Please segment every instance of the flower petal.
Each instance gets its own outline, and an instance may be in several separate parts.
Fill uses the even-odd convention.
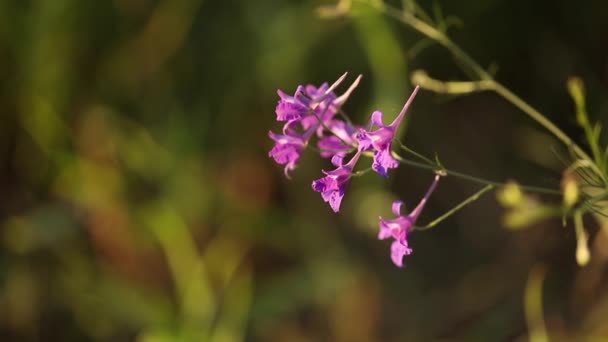
[[[305,115],[308,111],[307,107],[299,103],[285,100],[280,100],[275,108],[276,118],[277,121],[285,121],[296,120],[300,118]]]
[[[383,240],[392,236],[390,227],[388,225],[386,220],[382,219],[382,217],[379,217],[379,227],[378,238],[379,240]]]
[[[378,127],[381,128],[385,126],[383,123],[383,113],[379,111],[374,111],[372,114],[371,119],[372,123]]]
[[[330,195],[329,194],[329,199],[328,201],[330,206],[335,213],[339,212],[340,206],[341,206],[341,202],[344,196],[344,191],[342,190],[343,191],[337,190],[339,191],[332,191]]]
[[[392,207],[392,211],[396,216],[400,216],[401,215],[400,210],[404,202],[399,200],[394,202],[393,201]]]
[[[382,176],[387,177],[387,170],[393,168],[397,168],[399,164],[397,160],[396,160],[391,156],[390,147],[390,143],[388,148],[376,152],[374,156],[374,160],[372,165],[372,169]]]
[[[399,267],[403,267],[403,258],[405,255],[409,255],[414,251],[407,246],[396,240],[392,243],[391,248],[391,259],[395,265]]]

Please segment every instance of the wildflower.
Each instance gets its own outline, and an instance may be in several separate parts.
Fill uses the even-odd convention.
[[[275,162],[281,165],[285,165],[284,172],[286,177],[289,178],[289,171],[295,169],[298,160],[306,145],[306,135],[303,135],[292,132],[282,135],[269,131],[269,137],[276,142],[275,143],[268,156],[274,158]]]
[[[392,237],[394,240],[391,246],[391,258],[394,264],[399,267],[403,267],[403,257],[412,253],[412,249],[409,247],[407,238],[424,207],[429,198],[435,189],[440,178],[440,175],[436,175],[433,182],[425,195],[413,211],[409,214],[405,216],[401,215],[401,211],[402,201],[395,201],[392,206],[392,211],[398,217],[391,220],[386,220],[380,217],[378,239],[383,240]]]
[[[375,151],[373,160],[372,169],[386,178],[388,169],[395,168],[398,166],[398,161],[391,156],[391,147],[396,131],[399,126],[418,91],[419,87],[417,85],[399,114],[390,125],[384,125],[382,118],[383,114],[379,111],[372,112],[371,123],[379,128],[374,131],[370,131],[360,128],[357,136],[360,146],[365,150],[369,150],[373,149]]]
[[[343,154],[337,154],[332,158],[332,162],[337,168],[332,171],[321,170],[326,176],[317,180],[313,181],[312,186],[313,190],[321,193],[323,200],[328,203],[334,212],[338,212],[349,180],[352,175],[353,169],[361,155],[362,150],[358,150],[356,154],[351,159],[347,164],[342,165],[343,158]]]

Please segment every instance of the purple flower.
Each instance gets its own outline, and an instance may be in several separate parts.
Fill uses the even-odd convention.
[[[383,240],[392,237],[394,240],[391,246],[391,258],[394,264],[399,267],[403,267],[403,257],[412,253],[412,249],[409,247],[407,238],[429,198],[435,189],[441,176],[436,175],[433,182],[423,198],[412,212],[405,216],[401,215],[401,207],[403,202],[399,201],[395,201],[392,206],[392,211],[397,217],[391,220],[386,220],[380,217],[378,239]]]
[[[390,125],[384,125],[382,118],[383,114],[378,111],[373,112],[371,119],[372,124],[379,128],[374,131],[368,131],[362,128],[358,131],[357,138],[362,149],[369,150],[373,149],[375,151],[372,169],[386,178],[388,169],[395,168],[398,166],[398,161],[391,156],[391,147],[396,131],[404,117],[419,89],[417,85],[399,114]]]
[[[337,168],[332,171],[321,170],[326,176],[317,180],[313,181],[312,186],[313,190],[321,193],[322,198],[326,202],[328,202],[333,211],[337,213],[339,211],[342,199],[344,196],[348,181],[352,175],[353,169],[361,155],[362,150],[358,150],[357,152],[347,164],[342,164],[343,155],[337,154],[332,158],[332,162]]]
[[[339,86],[346,77],[347,72],[330,86],[326,82],[318,88],[312,85],[298,86],[293,96],[286,94],[278,89],[280,99],[275,109],[277,121],[285,121],[282,135],[269,132],[270,138],[276,142],[269,154],[278,164],[285,165],[284,173],[289,179],[289,171],[295,169],[297,162],[315,131],[321,138],[325,129],[329,128],[332,134],[340,137],[337,142],[333,139],[325,140],[320,144],[330,150],[322,154],[326,156],[331,156],[337,153],[344,154],[353,147],[344,145],[344,141],[351,141],[354,146],[354,128],[347,129],[341,121],[332,119],[357,86],[361,78],[359,75],[344,94],[338,96],[334,93],[334,89]]]
[[[269,152],[269,157],[274,158],[275,162],[281,165],[285,165],[284,172],[286,177],[289,178],[289,171],[295,169],[297,161],[299,160],[301,154],[304,149],[306,142],[303,137],[296,135],[282,135],[269,131],[269,137],[275,141],[275,145]]]

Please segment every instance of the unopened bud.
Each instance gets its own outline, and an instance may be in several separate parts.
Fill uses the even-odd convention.
[[[568,172],[565,173],[561,183],[563,194],[563,203],[566,208],[570,208],[578,201],[579,193],[578,184],[576,179],[572,173]]]
[[[589,262],[590,258],[590,254],[587,243],[586,235],[585,233],[585,238],[579,238],[577,242],[576,255],[576,259],[579,266],[584,266]]]
[[[506,207],[515,207],[521,204],[524,198],[523,194],[518,184],[513,181],[509,182],[503,187],[497,191],[497,199],[500,204]]]
[[[567,82],[568,91],[576,103],[583,101],[585,94],[584,84],[583,83],[581,79],[577,77],[570,77]]]
[[[588,236],[586,231],[583,225],[583,215],[580,211],[576,211],[573,216],[574,220],[577,243],[576,254],[576,260],[579,266],[585,266],[589,262],[590,258],[590,253],[588,247]]]

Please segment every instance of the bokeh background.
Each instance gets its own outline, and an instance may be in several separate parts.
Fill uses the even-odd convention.
[[[345,71],[365,77],[344,110],[362,124],[376,108],[392,119],[410,94],[410,72],[419,68],[440,79],[468,79],[444,48],[424,43],[417,33],[363,5],[355,5],[347,15],[331,19],[320,18],[316,9],[330,1],[80,0],[1,0],[0,11],[0,341],[507,341],[528,339],[523,293],[534,266],[547,270],[542,294],[545,323],[552,339],[574,341],[608,338],[608,305],[606,269],[608,238],[592,226],[592,262],[583,269],[575,264],[575,232],[558,221],[541,222],[526,230],[509,231],[500,223],[504,211],[489,194],[432,230],[412,235],[413,253],[402,270],[390,263],[387,241],[376,241],[378,215],[390,217],[390,202],[400,197],[412,208],[432,180],[431,172],[402,166],[386,180],[372,173],[352,180],[340,214],[334,215],[309,185],[329,163],[307,152],[289,181],[267,155],[272,144],[266,132],[281,130],[275,119],[276,88],[292,93],[298,84],[332,82]],[[565,85],[568,76],[579,75],[587,85],[590,116],[605,123],[608,110],[608,3],[604,1],[422,1],[420,2],[429,13],[455,16],[451,37],[483,65],[495,70],[497,79],[551,118],[577,141],[583,141]],[[411,109],[402,136],[407,145],[430,156],[436,153],[447,167],[498,181],[514,179],[527,184],[558,188],[567,152],[543,130],[502,99],[488,92],[454,99],[422,91]],[[422,223],[433,219],[478,189],[477,185],[449,177],[443,180],[421,218]],[[539,197],[546,202],[559,202],[561,198]]]

